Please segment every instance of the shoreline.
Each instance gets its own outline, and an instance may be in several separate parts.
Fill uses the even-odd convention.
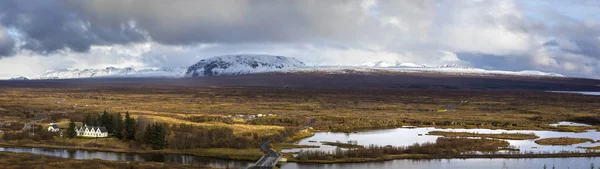
[[[396,160],[432,160],[455,159],[514,159],[537,158],[567,158],[590,157],[596,157],[600,158],[600,152],[585,152],[581,153],[566,153],[544,154],[511,154],[479,155],[471,155],[467,154],[457,155],[438,155],[416,154],[387,155],[377,158],[351,158],[327,160],[301,160],[292,157],[292,153],[283,153],[283,155],[289,162],[300,163],[316,163],[323,164],[346,163],[357,163],[380,162]],[[186,155],[225,160],[244,161],[257,161],[261,156],[255,157],[232,154],[226,154],[214,155],[182,151],[164,150],[133,150],[111,149],[90,148],[82,147],[55,146],[49,145],[18,145],[2,142],[0,142],[0,146],[4,147],[21,148],[44,148],[53,149],[76,150],[80,150],[104,152],[124,153],[141,154],[163,154]]]
[[[80,147],[64,146],[59,146],[38,144],[34,145],[28,144],[18,145],[4,142],[0,142],[0,147],[23,148],[42,148],[53,149],[76,150],[94,151],[101,152],[123,153],[138,154],[162,154],[185,155],[201,157],[220,159],[225,160],[248,161],[254,161],[259,160],[260,156],[253,157],[249,154],[245,155],[233,154],[220,154],[196,153],[191,150],[182,150],[178,151],[172,150],[127,150],[121,149],[99,148]],[[215,149],[228,149],[226,148],[212,148]],[[247,149],[238,149],[241,150],[249,150]],[[204,149],[207,150],[212,150],[210,149]],[[257,148],[257,152],[259,152]]]
[[[375,158],[351,158],[328,160],[301,160],[294,158],[289,158],[289,155],[285,155],[288,161],[288,162],[303,163],[333,164],[340,163],[360,163],[379,162],[383,162],[397,160],[434,160],[457,159],[526,159],[559,158],[576,158],[585,157],[596,158],[600,158],[600,152],[596,152],[594,153],[575,153],[553,154],[521,154],[517,155],[513,154],[483,155],[439,155],[417,154],[388,155],[383,157]]]

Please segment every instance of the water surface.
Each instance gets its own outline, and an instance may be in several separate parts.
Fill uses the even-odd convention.
[[[38,148],[22,148],[0,147],[0,151],[15,152],[26,152],[36,154],[48,155],[58,157],[76,159],[84,160],[95,159],[99,159],[113,161],[125,161],[148,162],[158,162],[180,164],[201,165],[206,166],[210,166],[218,168],[234,167],[241,168],[247,168],[254,164],[254,162],[248,161],[244,161],[224,160],[185,155],[167,154],[144,154],[128,153],[106,152],[82,150],[66,150],[60,149]]]
[[[600,95],[600,92],[584,91],[550,91],[548,92],[559,93],[568,93],[575,94],[590,95]]]
[[[553,127],[562,126],[578,126],[582,127],[580,126],[586,127],[591,126],[591,125],[580,123],[570,122],[566,121],[562,121],[554,124],[550,124],[550,126],[555,126]]]
[[[498,133],[533,133],[540,137],[539,139],[557,137],[589,138],[595,140],[600,140],[600,133],[594,130],[590,130],[582,133],[568,132],[542,131],[526,130],[503,130],[481,129],[439,129],[431,127],[424,127],[420,128],[402,128],[379,130],[366,131],[350,133],[320,132],[311,137],[300,140],[297,144],[302,145],[313,145],[320,146],[320,148],[303,148],[303,150],[324,150],[328,151],[335,150],[335,146],[322,145],[318,142],[324,141],[335,142],[337,141],[345,143],[350,140],[355,141],[360,145],[367,146],[373,144],[383,146],[387,145],[400,146],[408,146],[417,143],[435,142],[437,138],[442,136],[427,135],[428,132],[433,131],[463,132],[482,133],[487,133],[491,134]],[[587,150],[578,147],[600,146],[600,143],[590,143],[592,142],[563,146],[555,146],[539,145],[534,142],[537,138],[533,140],[506,140],[513,146],[520,149],[521,152],[550,153],[558,153],[562,151],[574,151],[583,152]],[[302,149],[289,149],[282,152],[296,152]]]
[[[600,157],[578,157],[576,158],[546,158],[524,159],[451,159],[429,160],[396,160],[380,162],[358,163],[322,164],[300,163],[281,163],[281,169],[364,169],[368,168],[387,169],[483,169],[503,169],[504,167],[510,169],[530,169],[541,168],[546,165],[550,168],[554,165],[558,169],[583,169],[588,168],[593,162],[596,166],[600,166]],[[177,164],[205,165],[220,168],[247,168],[253,165],[254,162],[245,161],[225,160],[198,157],[185,155],[163,154],[138,154],[126,153],[104,152],[81,150],[69,150],[36,148],[4,148],[0,147],[0,151],[17,152],[24,152],[76,159],[99,159],[117,161],[157,162]]]
[[[385,169],[501,169],[505,168],[510,169],[542,169],[545,164],[548,169],[551,169],[553,165],[558,169],[589,169],[592,162],[596,167],[600,167],[600,157],[584,158],[578,157],[580,158],[547,158],[525,159],[452,159],[430,160],[395,160],[383,162],[365,163],[353,163],[331,164],[316,164],[294,163],[289,163],[282,165],[281,169],[303,169],[307,168],[314,169]]]

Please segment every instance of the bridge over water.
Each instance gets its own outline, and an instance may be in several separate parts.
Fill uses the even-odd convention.
[[[267,140],[260,145],[260,150],[264,153],[265,153],[255,164],[255,166],[249,168],[254,169],[272,169],[279,161],[282,157],[281,153],[276,152],[269,148],[270,140]],[[310,127],[316,122],[316,119],[311,119],[311,121],[306,125],[299,130],[298,131],[304,130],[309,128]],[[281,135],[283,139],[284,138],[288,136],[287,135]]]

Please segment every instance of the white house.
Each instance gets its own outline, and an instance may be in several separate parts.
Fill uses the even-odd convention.
[[[54,123],[50,123],[50,127],[49,125],[48,130],[50,132],[59,132],[60,131],[59,127],[55,124]]]
[[[102,126],[103,127],[93,126],[89,126],[86,125],[82,126],[77,126],[75,129],[77,136],[82,137],[108,137],[108,133],[106,128]]]

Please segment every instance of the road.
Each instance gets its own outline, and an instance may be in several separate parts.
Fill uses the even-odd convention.
[[[269,148],[270,140],[267,140],[260,145],[260,150],[266,154],[262,156],[255,164],[256,165],[250,168],[254,169],[272,169],[278,162],[281,158],[282,156],[281,154],[276,152]],[[299,130],[303,130],[307,129],[313,125],[316,121],[316,119],[311,119],[311,121],[306,125],[302,128]]]

